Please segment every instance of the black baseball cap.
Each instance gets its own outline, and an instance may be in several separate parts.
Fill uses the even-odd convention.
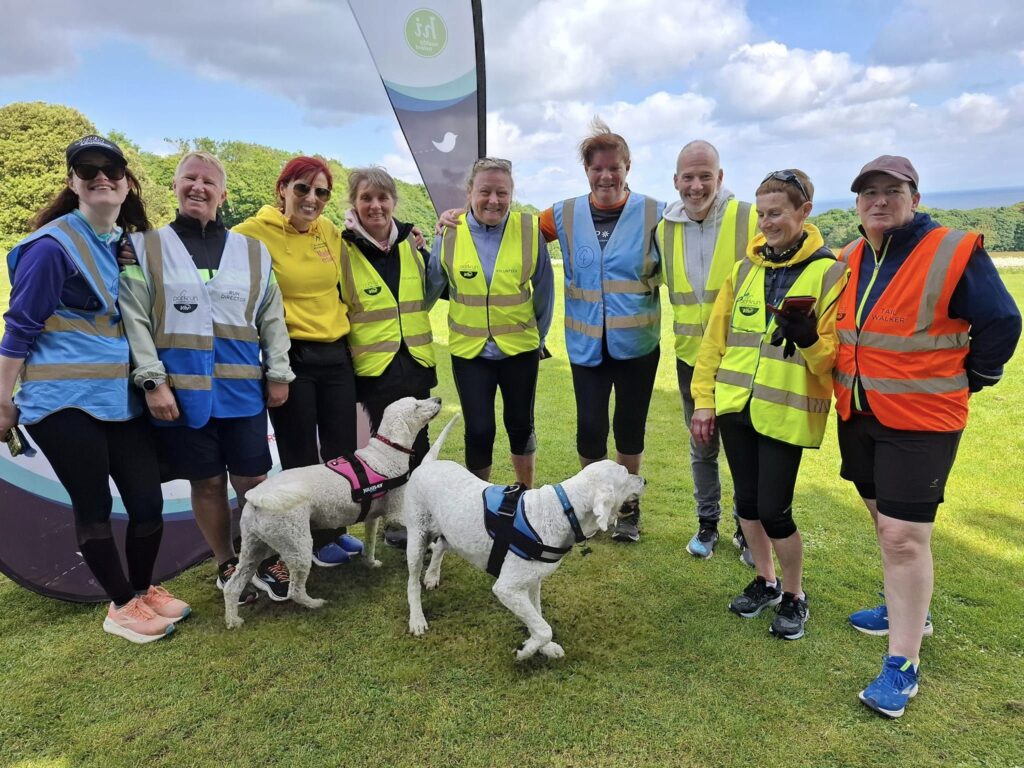
[[[66,158],[68,169],[72,167],[78,155],[87,151],[96,151],[123,165],[127,165],[127,161],[122,151],[114,142],[97,135],[87,135],[69,144],[66,150]]]

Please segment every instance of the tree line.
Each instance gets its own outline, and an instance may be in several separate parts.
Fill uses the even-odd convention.
[[[0,249],[6,251],[29,232],[28,221],[65,182],[64,148],[72,141],[88,133],[97,133],[95,125],[83,114],[67,106],[37,103],[13,103],[0,108],[0,236]],[[171,221],[175,213],[175,198],[169,187],[179,158],[189,150],[211,151],[221,159],[227,171],[229,196],[221,212],[229,227],[255,214],[262,205],[275,203],[275,181],[285,162],[300,153],[239,141],[218,141],[204,137],[176,140],[177,151],[166,156],[143,151],[125,135],[114,131],[107,136],[121,146],[141,184],[150,219],[156,227]],[[1024,201],[1013,206],[967,210],[929,210],[936,220],[948,227],[982,232],[989,252],[1024,251]],[[396,180],[399,198],[395,218],[419,225],[428,235],[433,232],[435,214],[424,186]],[[853,209],[831,209],[812,218],[830,247],[839,248],[857,236],[859,221]],[[341,227],[347,204],[347,177],[349,169],[335,159],[327,159],[335,181],[333,195],[324,214]],[[531,206],[515,205],[516,210],[537,210]],[[553,243],[552,256],[559,257],[557,243]]]

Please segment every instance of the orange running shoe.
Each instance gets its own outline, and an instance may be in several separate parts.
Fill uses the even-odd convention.
[[[119,609],[111,601],[103,626],[104,631],[139,644],[149,643],[171,634],[174,630],[174,624],[172,620],[159,616],[140,598],[133,599]]]
[[[172,596],[165,588],[158,586],[150,586],[146,594],[140,598],[157,616],[166,618],[176,622],[184,619],[190,615],[191,611],[190,607],[187,603]]]

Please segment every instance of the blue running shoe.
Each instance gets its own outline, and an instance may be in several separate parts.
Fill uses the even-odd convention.
[[[334,567],[343,564],[348,563],[351,558],[350,554],[337,543],[333,541],[318,549],[314,548],[312,555],[312,559],[315,564],[321,567]]]
[[[698,531],[689,542],[686,548],[688,553],[696,557],[707,559],[713,555],[714,549],[719,537],[717,526],[717,522],[701,520]]]
[[[873,608],[857,611],[849,616],[849,622],[854,628],[863,633],[874,636],[886,636],[889,631],[889,623],[887,607],[884,603]],[[933,636],[934,629],[929,612],[926,619],[922,636]]]
[[[883,656],[884,663],[880,674],[870,685],[859,693],[859,700],[872,710],[890,718],[897,718],[903,715],[908,701],[918,693],[918,670],[911,661],[901,656]]]
[[[346,552],[350,555],[358,555],[362,554],[364,550],[364,543],[356,537],[344,532],[337,540],[337,544]]]

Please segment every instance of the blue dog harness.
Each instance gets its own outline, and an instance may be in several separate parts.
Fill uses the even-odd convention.
[[[528,520],[524,502],[524,494],[527,489],[522,483],[509,486],[490,485],[483,492],[485,529],[493,541],[487,567],[488,573],[495,577],[499,577],[506,554],[510,551],[524,560],[536,560],[544,562],[558,562],[572,547],[557,547],[544,544]],[[586,540],[574,510],[560,483],[553,486],[574,534],[576,544]]]

